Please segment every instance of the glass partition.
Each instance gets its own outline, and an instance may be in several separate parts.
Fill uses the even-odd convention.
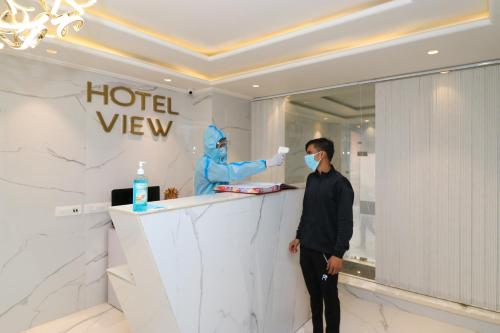
[[[309,172],[304,163],[305,143],[312,138],[326,137],[334,141],[335,151],[333,162],[334,167],[350,180],[355,192],[354,213],[354,233],[351,242],[351,248],[345,257],[351,262],[346,265],[346,270],[352,269],[352,273],[370,278],[374,278],[375,250],[375,114],[375,84],[363,84],[289,96],[285,116],[285,143],[292,149],[287,159],[285,169],[285,179],[287,183],[301,183],[305,181]],[[363,263],[364,267],[360,268],[350,263]]]

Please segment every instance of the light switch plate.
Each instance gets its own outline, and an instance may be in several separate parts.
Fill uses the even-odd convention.
[[[55,215],[56,217],[73,216],[81,215],[82,213],[82,205],[73,205],[71,206],[57,206],[55,209]]]

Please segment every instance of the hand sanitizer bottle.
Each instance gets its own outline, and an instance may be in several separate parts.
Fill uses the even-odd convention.
[[[133,182],[133,212],[142,212],[147,210],[148,181],[144,174],[144,164],[147,162],[141,161],[139,163],[139,169],[137,170],[137,174]]]

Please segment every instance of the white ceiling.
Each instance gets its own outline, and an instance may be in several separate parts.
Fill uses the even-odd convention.
[[[374,114],[375,110],[375,83],[366,84],[342,87],[307,93],[294,95],[289,97],[289,101],[293,104],[301,106],[301,107],[334,115],[340,118],[356,118],[369,116]]]
[[[246,1],[212,0],[156,1],[98,0],[98,4],[86,15],[87,24],[79,34],[73,33],[65,40],[47,39],[37,49],[19,52],[5,49],[2,52],[75,66],[166,86],[165,78],[173,79],[168,85],[174,88],[195,90],[210,87],[214,87],[253,98],[382,77],[500,58],[500,0],[293,0],[260,0]],[[426,55],[428,49],[440,49],[440,54],[433,56]],[[46,48],[58,49],[57,55],[50,55],[45,52]],[[253,88],[252,84],[259,84],[260,88]]]
[[[231,43],[256,37],[323,17],[328,14],[340,12],[367,3],[375,3],[383,1],[349,0],[317,0],[301,1],[279,0],[265,1],[261,0],[245,1],[223,0],[194,0],[172,1],[149,1],[155,5],[148,5],[146,1],[100,0],[95,7],[97,11],[119,17],[125,20],[153,31],[160,32],[208,49],[214,49],[226,46]]]

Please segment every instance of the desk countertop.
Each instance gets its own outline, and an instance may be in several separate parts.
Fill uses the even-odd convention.
[[[127,205],[117,206],[109,208],[110,211],[118,213],[124,213],[134,215],[142,215],[153,214],[172,210],[188,208],[212,204],[222,202],[236,200],[263,195],[267,196],[272,195],[279,195],[288,191],[297,191],[292,189],[266,194],[262,194],[258,195],[252,194],[232,193],[228,192],[195,196],[185,197],[174,199],[151,202],[152,205],[159,206],[164,206],[164,208],[156,208],[141,212],[134,212],[132,209],[132,205]],[[297,190],[303,189],[306,185],[302,184],[293,184],[299,188]]]

